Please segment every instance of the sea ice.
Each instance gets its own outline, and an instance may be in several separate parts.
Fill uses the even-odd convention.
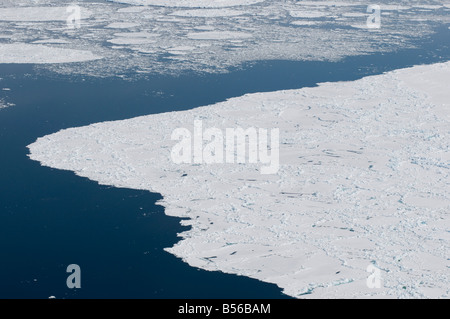
[[[196,9],[192,10],[182,10],[171,13],[171,15],[175,16],[186,17],[224,17],[237,16],[246,14],[245,11],[240,11],[229,9]]]
[[[71,13],[67,11],[67,7],[36,6],[32,7],[18,7],[0,8],[0,21],[23,21],[32,22],[55,21],[61,21],[66,22]],[[90,17],[92,13],[88,10],[83,8],[80,12],[80,19],[86,19]]]
[[[79,50],[60,48],[35,44],[20,43],[2,44],[0,42],[0,63],[32,63],[36,64],[47,63],[60,63],[83,62],[101,59],[101,57],[93,54],[92,52],[84,50]]]
[[[289,295],[302,298],[407,297],[449,297],[448,257],[450,252],[449,219],[450,198],[449,185],[450,152],[448,148],[450,120],[449,104],[450,62],[404,69],[351,82],[323,83],[316,87],[266,93],[249,94],[213,105],[187,111],[145,116],[121,121],[100,123],[78,128],[71,128],[40,138],[30,146],[30,158],[50,167],[67,170],[107,185],[161,192],[166,214],[186,218],[182,223],[193,227],[181,234],[182,240],[168,251],[195,267],[242,275],[277,284]],[[280,169],[276,175],[261,175],[257,164],[176,164],[171,161],[171,150],[176,142],[170,139],[175,128],[192,128],[195,119],[202,119],[204,127],[214,127],[220,129],[242,127],[280,128]],[[367,270],[376,267],[380,272],[382,287],[370,289],[366,282],[370,275]]]
[[[250,5],[262,2],[265,0],[179,0],[175,1],[171,0],[108,0],[114,2],[123,3],[135,5],[149,5],[171,7],[211,8],[216,8],[237,6],[241,6]]]
[[[187,37],[191,39],[202,40],[218,40],[239,39],[247,39],[252,37],[252,34],[244,32],[221,31],[207,31],[205,32],[196,32],[188,33]]]
[[[136,27],[140,26],[139,25],[138,23],[124,22],[115,22],[106,26],[106,28],[121,29],[126,29]]]
[[[50,0],[40,1],[16,0],[12,1],[0,1],[0,44],[52,44],[59,49],[86,51],[87,47],[94,57],[104,57],[91,63],[79,64],[60,63],[47,65],[53,59],[24,57],[20,51],[9,51],[7,61],[38,60],[40,64],[34,68],[44,68],[58,73],[103,76],[130,74],[129,70],[136,70],[136,74],[150,73],[179,74],[184,71],[207,72],[223,72],[250,61],[272,60],[321,61],[337,61],[345,57],[397,50],[414,47],[418,41],[433,33],[437,24],[448,23],[449,7],[436,1],[416,1],[409,6],[392,5],[386,0],[379,0],[382,11],[382,32],[371,32],[366,26],[368,15],[367,4],[360,1],[306,1],[284,0],[263,1],[233,0],[172,0],[95,2],[83,1],[79,3],[82,22],[75,28],[70,28],[66,20],[70,14],[65,7],[74,3],[67,0]],[[187,46],[196,47],[196,51],[171,51],[178,56],[167,56],[168,48]],[[140,33],[158,34],[157,40],[136,35]],[[131,30],[130,34],[121,36],[114,34],[119,30]],[[240,40],[239,45],[230,45],[231,41]],[[59,56],[53,50],[50,55]],[[83,53],[82,61],[88,57]]]

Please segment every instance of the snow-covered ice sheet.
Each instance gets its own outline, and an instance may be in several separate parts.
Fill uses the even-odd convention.
[[[193,266],[209,270],[243,275],[276,284],[291,296],[324,298],[331,297],[449,297],[450,199],[449,189],[450,91],[450,62],[399,70],[351,82],[323,83],[317,87],[267,93],[250,94],[213,105],[187,111],[145,116],[122,121],[100,123],[78,128],[73,128],[40,138],[30,146],[30,157],[46,166],[67,170],[103,184],[162,193],[166,215],[190,218],[182,223],[193,227],[180,235],[184,238],[169,251]],[[175,128],[192,128],[195,119],[202,119],[204,128],[215,127],[220,129],[241,127],[280,128],[280,169],[276,175],[261,175],[256,164],[176,164],[171,161],[171,150],[176,142],[171,140],[171,134]],[[370,289],[366,284],[369,265],[374,265],[381,270],[381,288]]]

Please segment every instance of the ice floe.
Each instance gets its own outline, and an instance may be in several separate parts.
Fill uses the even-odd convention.
[[[101,59],[101,57],[94,55],[91,51],[81,50],[67,49],[41,45],[39,44],[14,43],[10,44],[0,44],[0,63],[31,63],[35,64],[48,63],[60,63],[83,62]]]
[[[293,10],[288,13],[293,17],[300,18],[319,18],[327,16],[328,14],[327,12],[313,11],[308,10],[300,11]]]
[[[133,27],[137,27],[140,25],[136,23],[126,22],[115,22],[106,26],[106,28],[124,29],[133,28]]]
[[[36,6],[32,7],[18,7],[0,8],[0,21],[25,21],[32,22],[55,21],[62,21],[66,22],[71,13],[70,10],[68,12],[68,7],[37,6]],[[84,9],[80,11],[80,19],[88,19],[91,15],[91,11]]]
[[[188,217],[182,224],[193,226],[190,230],[181,234],[183,240],[168,250],[193,266],[209,270],[238,274],[277,284],[289,295],[302,298],[357,297],[449,297],[448,257],[450,250],[449,232],[450,222],[448,213],[450,206],[449,182],[450,156],[449,148],[450,106],[450,62],[399,70],[351,82],[323,83],[317,87],[267,93],[250,94],[213,105],[187,111],[145,116],[122,121],[100,123],[78,128],[68,129],[40,138],[30,146],[30,157],[46,166],[70,171],[103,184],[162,193],[166,215]],[[277,174],[261,175],[257,164],[175,164],[171,159],[171,150],[176,142],[170,139],[175,128],[191,128],[196,119],[202,119],[204,128],[211,127],[220,129],[241,127],[280,128],[280,168]],[[381,288],[371,288],[367,281],[375,267],[379,270]]]
[[[151,44],[156,42],[155,38],[159,36],[158,34],[154,34],[145,32],[127,32],[125,33],[117,33],[113,35],[117,38],[115,38],[107,41],[114,44],[122,45],[131,44],[135,45],[138,44]]]
[[[208,31],[206,32],[195,32],[189,33],[188,32],[187,37],[191,39],[202,40],[218,40],[239,39],[247,39],[252,37],[252,34],[244,32],[221,31]]]
[[[171,15],[175,16],[188,17],[224,17],[237,16],[246,14],[245,11],[240,11],[229,9],[197,9],[193,10],[182,10],[171,13]]]
[[[69,44],[70,42],[66,40],[62,39],[44,39],[35,41],[31,42],[34,44]]]
[[[237,6],[243,6],[250,5],[262,2],[265,0],[179,0],[175,1],[171,0],[109,0],[113,2],[125,3],[135,5],[148,5],[170,7],[176,7],[211,8],[217,8]]]

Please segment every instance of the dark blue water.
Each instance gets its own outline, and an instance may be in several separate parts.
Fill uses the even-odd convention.
[[[17,105],[0,111],[0,298],[46,298],[54,294],[57,298],[285,298],[278,287],[244,277],[194,269],[163,250],[180,240],[176,234],[189,228],[180,226],[180,219],[166,216],[162,207],[155,204],[162,196],[148,192],[102,186],[68,172],[43,167],[27,158],[27,146],[38,138],[65,128],[80,126],[102,121],[125,119],[141,115],[185,109],[210,104],[247,93],[314,86],[317,82],[349,80],[408,66],[450,60],[450,30],[442,27],[437,34],[421,43],[421,48],[386,54],[352,57],[338,63],[271,61],[249,65],[221,75],[186,74],[175,78],[156,75],[137,81],[129,82],[114,78],[103,79],[36,75],[30,66],[16,65],[0,65],[0,86],[12,89],[4,94]],[[66,267],[70,264],[79,264],[82,272],[81,289],[71,290],[66,287]]]

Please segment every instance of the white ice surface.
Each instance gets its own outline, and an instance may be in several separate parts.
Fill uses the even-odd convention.
[[[67,11],[67,7],[36,6],[31,7],[20,7],[0,8],[0,21],[25,21],[32,22],[55,21],[62,21],[66,22],[68,18],[72,13]],[[89,18],[92,12],[84,8],[80,10],[80,18],[85,19]]]
[[[292,10],[288,13],[293,17],[300,18],[320,18],[328,15],[330,14],[326,12],[316,11],[306,10],[302,11]]]
[[[36,64],[49,63],[58,63],[81,62],[96,60],[102,58],[95,55],[90,51],[69,49],[46,46],[38,44],[28,44],[24,43],[2,44],[0,43],[0,63],[32,63]]]
[[[35,44],[69,44],[70,42],[66,40],[62,39],[41,39],[43,40],[38,40],[31,43]]]
[[[254,4],[259,3],[265,0],[175,0],[177,1],[171,0],[109,0],[114,2],[130,4],[135,5],[149,5],[169,7],[179,7],[202,8],[216,8],[238,6],[242,6]]]
[[[136,27],[140,26],[139,25],[138,23],[126,22],[115,22],[106,26],[106,28],[121,29],[126,29]]]
[[[303,26],[307,26],[316,25],[320,23],[321,22],[313,21],[306,21],[299,20],[291,22],[292,25]]]
[[[244,39],[251,38],[252,34],[244,32],[219,31],[208,31],[206,32],[195,32],[189,33],[188,32],[187,37],[191,39],[202,40],[218,40],[239,39]]]
[[[196,9],[192,10],[182,10],[171,13],[171,15],[175,16],[186,17],[224,17],[237,16],[246,14],[245,11],[241,11],[229,9]]]
[[[190,218],[182,224],[191,225],[192,229],[181,234],[183,240],[168,250],[193,266],[209,270],[243,275],[276,284],[291,296],[324,298],[333,297],[449,297],[450,196],[449,191],[450,90],[450,62],[400,70],[351,82],[323,83],[317,87],[267,93],[250,94],[213,105],[187,111],[145,116],[127,120],[94,124],[85,127],[68,129],[39,139],[29,147],[30,157],[46,166],[72,171],[103,184],[162,193],[166,215]],[[261,175],[257,164],[176,165],[171,161],[170,152],[175,142],[170,137],[174,128],[191,128],[195,119],[202,119],[204,127],[230,128],[241,127],[280,128],[280,169],[277,175]],[[366,287],[367,266],[375,263],[381,270],[382,286],[379,290]]]

